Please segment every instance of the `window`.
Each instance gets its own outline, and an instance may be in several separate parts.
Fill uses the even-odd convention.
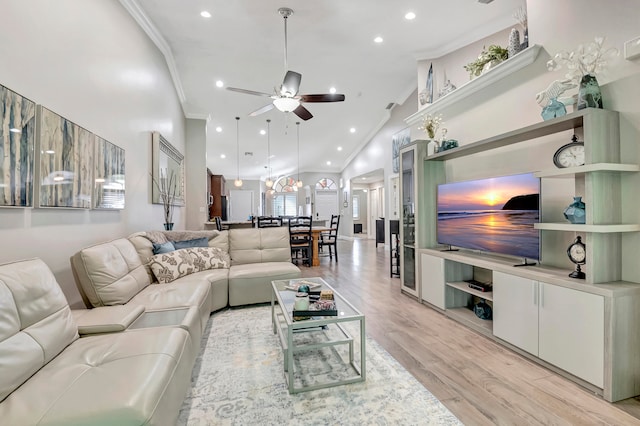
[[[274,193],[272,208],[273,216],[297,216],[297,193]]]
[[[274,187],[275,192],[272,201],[272,216],[297,216],[297,190],[296,181],[290,177],[284,177],[275,182]]]
[[[359,219],[359,197],[356,195],[352,197],[352,215],[353,219]]]
[[[337,187],[335,183],[332,179],[328,178],[323,178],[319,180],[318,180],[316,184],[316,190],[333,190],[337,189]]]

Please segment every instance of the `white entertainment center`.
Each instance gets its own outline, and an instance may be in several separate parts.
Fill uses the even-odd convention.
[[[627,222],[621,207],[624,175],[640,171],[639,165],[620,163],[619,116],[617,112],[598,109],[583,109],[569,114],[426,157],[420,141],[402,149],[401,155],[411,150],[417,156],[412,173],[401,173],[401,195],[403,200],[411,200],[412,244],[401,248],[402,291],[421,302],[598,393],[610,402],[640,395],[640,283],[623,281],[621,256],[625,236],[640,231],[640,224]],[[542,183],[539,229],[541,233],[541,263],[535,266],[513,267],[518,259],[469,250],[445,251],[437,244],[436,225],[436,184],[445,183],[452,167],[460,167],[455,161],[489,152],[508,152],[509,156],[531,155],[531,140],[550,140],[558,148],[568,132],[583,137],[585,148],[585,165],[573,168],[540,170],[535,173]],[[569,278],[572,264],[568,263],[566,249],[576,235],[582,236],[587,248],[586,279]],[[581,195],[586,203],[586,224],[576,225],[563,220],[562,211],[575,195]],[[493,305],[493,320],[481,320],[470,308],[480,298]],[[468,278],[492,284],[492,292],[482,292],[468,287]],[[407,215],[401,217],[401,242],[407,240],[402,232],[408,230]],[[415,270],[414,288],[404,288],[406,277]],[[406,250],[413,250],[415,269],[405,254]],[[411,176],[411,185],[402,182],[403,176]]]

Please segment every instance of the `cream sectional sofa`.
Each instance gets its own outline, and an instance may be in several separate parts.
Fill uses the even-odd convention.
[[[174,425],[190,383],[191,372],[200,348],[201,337],[211,312],[225,307],[270,302],[270,280],[298,278],[301,270],[291,263],[288,228],[241,229],[228,231],[152,232],[139,233],[82,249],[71,257],[72,270],[84,301],[90,309],[71,310],[51,271],[41,260],[36,259],[0,265],[0,425]],[[206,237],[211,252],[222,253],[228,263],[208,263],[217,268],[198,271],[191,264],[189,273],[167,284],[159,284],[149,266],[160,257],[153,254],[153,241],[186,239]],[[179,258],[188,259],[189,248]]]
[[[104,333],[79,339],[78,328],[64,295],[49,268],[39,258],[0,265],[0,425],[174,425],[190,381],[190,375],[197,355],[189,331],[178,327],[165,327],[140,329],[117,333]]]

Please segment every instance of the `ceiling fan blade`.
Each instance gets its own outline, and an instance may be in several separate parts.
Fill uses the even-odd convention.
[[[290,97],[295,96],[298,92],[300,86],[301,78],[301,74],[294,71],[287,71],[281,87],[281,95]]]
[[[274,107],[273,103],[270,103],[250,113],[249,116],[256,116],[266,112],[270,110]]]
[[[296,109],[292,111],[295,114],[300,118],[305,121],[310,119],[314,116],[304,107],[305,106],[299,105]]]
[[[244,89],[231,87],[226,87],[226,89],[232,91],[247,94],[259,96],[271,97],[272,95],[267,93]]]
[[[305,95],[301,95],[300,98],[301,102],[339,102],[345,100],[345,94],[307,94]]]

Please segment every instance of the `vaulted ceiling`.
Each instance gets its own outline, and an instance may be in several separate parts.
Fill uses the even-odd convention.
[[[402,104],[417,87],[417,59],[436,58],[488,35],[514,24],[513,13],[525,0],[497,0],[487,4],[472,0],[398,0],[394,1],[340,0],[223,0],[120,0],[165,54],[187,117],[209,119],[207,138],[207,165],[214,173],[235,179],[238,170],[237,141],[239,141],[239,172],[242,179],[263,179],[269,174],[266,166],[270,162],[273,177],[297,173],[298,163],[296,122],[300,122],[300,172],[340,172],[390,117],[389,103]],[[345,102],[304,104],[314,117],[304,122],[292,113],[284,113],[274,109],[254,117],[248,114],[270,103],[270,98],[234,92],[224,89],[229,86],[270,93],[281,86],[285,71],[285,49],[284,20],[277,9],[288,6],[295,12],[288,20],[288,69],[302,73],[300,93],[328,93],[332,87],[346,96]],[[267,130],[267,119],[271,119],[269,135],[259,133]],[[405,19],[407,12],[415,13],[415,19]],[[200,16],[203,11],[210,12],[210,17]],[[384,39],[379,44],[373,40],[377,37]],[[269,144],[271,160],[266,159]],[[215,86],[217,81],[224,82],[222,87]]]

